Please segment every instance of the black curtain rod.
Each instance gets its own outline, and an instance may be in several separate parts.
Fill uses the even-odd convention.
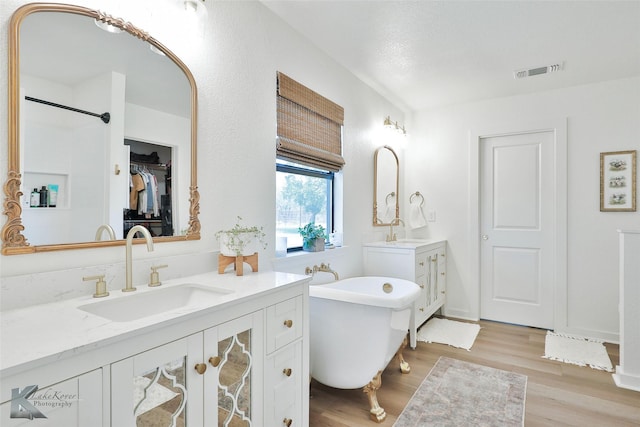
[[[98,114],[90,112],[59,104],[39,99],[27,96],[25,96],[25,100],[41,103],[47,105],[64,109],[76,112],[93,116],[98,117],[107,125],[110,121],[110,113],[106,112],[102,114]]]

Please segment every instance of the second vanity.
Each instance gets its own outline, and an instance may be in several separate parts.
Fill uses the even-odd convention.
[[[421,287],[421,293],[414,305],[410,322],[410,346],[415,350],[417,343],[417,329],[445,304],[446,292],[446,240],[435,240],[404,239],[390,242],[381,241],[364,244],[364,266],[365,274],[369,276],[387,276],[401,278],[415,282]]]
[[[209,273],[165,281],[159,288],[138,287],[137,292],[125,293],[115,290],[106,298],[84,297],[3,312],[1,316],[2,341],[0,375],[0,417],[3,427],[29,423],[29,417],[42,418],[37,425],[108,426],[156,425],[164,419],[169,426],[174,415],[189,426],[222,425],[249,418],[254,426],[308,426],[308,374],[309,370],[308,329],[308,277],[278,272],[261,272],[243,276]]]

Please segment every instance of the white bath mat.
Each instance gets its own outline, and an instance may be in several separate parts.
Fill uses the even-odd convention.
[[[601,341],[555,333],[548,330],[545,340],[545,354],[543,358],[554,360],[581,366],[590,366],[591,368],[613,372],[613,367],[605,346]]]
[[[423,326],[418,331],[417,340],[429,343],[433,342],[437,343],[446,344],[455,347],[465,349],[469,351],[474,343],[480,329],[478,324],[454,321],[440,318],[432,318]]]

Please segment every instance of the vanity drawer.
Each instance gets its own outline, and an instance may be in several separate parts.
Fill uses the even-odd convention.
[[[266,308],[266,349],[268,354],[288,344],[302,336],[303,328],[303,301],[302,296],[298,296]]]
[[[271,426],[281,426],[286,425],[282,420],[291,420],[291,426],[301,425],[302,415],[302,408],[299,390],[302,386],[303,377],[302,372],[302,342],[298,341],[276,352],[265,360],[265,422]]]

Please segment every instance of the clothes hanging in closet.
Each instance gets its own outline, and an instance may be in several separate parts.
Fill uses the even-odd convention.
[[[129,208],[132,210],[137,210],[138,214],[142,214],[148,217],[155,216],[159,216],[159,206],[160,208],[157,178],[146,169],[136,169],[131,172],[130,179],[130,187]]]

